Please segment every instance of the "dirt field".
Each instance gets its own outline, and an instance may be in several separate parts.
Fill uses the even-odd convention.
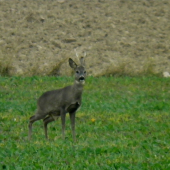
[[[0,0],[0,75],[22,75],[26,76],[37,75],[70,75],[70,69],[66,60],[70,57],[76,60],[75,48],[80,56],[85,50],[87,54],[86,61],[87,68],[89,75],[97,76],[106,75],[127,75],[160,74],[164,71],[170,72],[170,12],[169,8],[170,4],[170,0],[163,0],[159,1],[153,0],[92,0],[94,1],[87,0],[35,0],[7,0]]]

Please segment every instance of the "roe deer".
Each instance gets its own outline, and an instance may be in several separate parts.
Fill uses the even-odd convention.
[[[80,57],[80,65],[77,65],[70,57],[69,60],[69,64],[72,69],[74,69],[75,75],[75,81],[73,85],[68,86],[61,89],[49,91],[45,92],[38,100],[37,105],[37,110],[34,116],[30,117],[29,126],[29,134],[28,138],[31,139],[32,131],[32,124],[36,121],[42,119],[43,119],[45,134],[45,136],[48,140],[47,129],[47,124],[55,120],[60,116],[61,116],[62,130],[62,136],[64,140],[65,138],[65,119],[66,113],[69,113],[70,118],[71,122],[71,126],[73,139],[74,141],[76,140],[75,129],[75,115],[78,108],[80,107],[81,103],[81,98],[83,90],[83,86],[85,82],[86,74],[85,66],[84,57]]]

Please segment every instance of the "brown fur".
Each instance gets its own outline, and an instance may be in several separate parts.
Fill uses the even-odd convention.
[[[54,90],[45,92],[38,100],[37,105],[37,111],[34,116],[30,116],[29,127],[29,139],[31,139],[32,131],[32,124],[36,121],[43,119],[44,124],[45,136],[47,138],[48,138],[47,131],[47,124],[57,119],[61,116],[62,126],[62,132],[63,140],[65,137],[65,119],[66,113],[69,113],[71,122],[72,133],[74,141],[76,140],[75,129],[75,115],[77,110],[81,105],[81,98],[83,90],[83,86],[85,81],[86,75],[84,60],[83,56],[80,60],[81,65],[79,66],[71,59],[69,59],[69,63],[70,67],[74,69],[75,75],[75,81],[73,85],[68,86],[61,89]]]

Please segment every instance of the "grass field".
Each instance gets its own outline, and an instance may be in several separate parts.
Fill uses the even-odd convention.
[[[45,91],[62,87],[71,84],[74,78],[70,77],[0,77],[0,169],[15,170],[46,170],[57,169],[65,170],[69,169],[80,170],[85,169],[94,170],[98,169],[107,170],[162,170],[166,170],[170,169],[170,100],[169,79],[156,77],[107,77],[95,78],[91,77],[87,78],[83,96],[83,104],[81,108],[77,113],[76,118],[76,123],[77,143],[73,143],[71,133],[69,117],[67,115],[66,130],[66,140],[62,141],[61,130],[61,121],[52,122],[49,126],[49,141],[45,140],[42,120],[37,122],[33,126],[33,133],[32,140],[28,141],[27,137],[28,133],[28,123],[29,117],[33,115],[36,108],[36,99]]]

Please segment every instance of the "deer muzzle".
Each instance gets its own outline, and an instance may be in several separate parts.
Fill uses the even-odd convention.
[[[84,82],[85,80],[85,79],[82,75],[79,79],[80,82]]]

